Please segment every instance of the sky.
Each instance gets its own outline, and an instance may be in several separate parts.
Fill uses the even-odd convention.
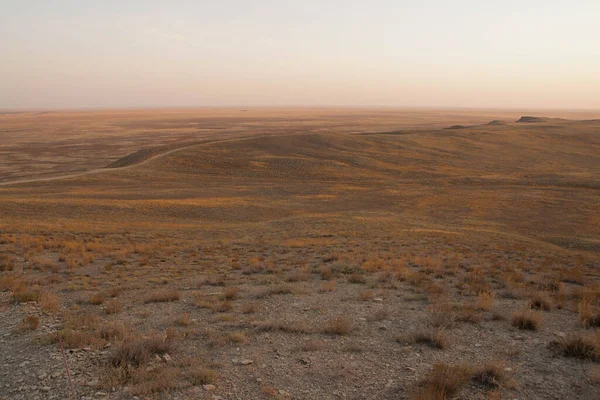
[[[346,106],[508,108],[600,109],[600,0],[507,0],[497,1],[475,0],[301,0],[168,0],[0,0],[0,109],[237,106]]]

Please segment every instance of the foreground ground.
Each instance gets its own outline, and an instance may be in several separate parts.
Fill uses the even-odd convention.
[[[289,130],[202,138],[202,142],[159,143],[157,150],[104,160],[119,168],[64,179],[13,184],[0,187],[0,305],[4,321],[0,327],[0,399],[68,398],[70,390],[57,337],[62,339],[78,398],[235,399],[264,398],[440,399],[444,398],[595,399],[600,392],[600,282],[598,270],[600,259],[600,121],[535,120],[526,123],[500,122],[481,124],[482,115],[460,116],[476,125],[464,127],[455,115],[448,119],[438,115],[434,126],[373,120],[371,128],[349,129],[348,116],[326,116],[317,124],[311,113],[311,129],[300,129],[298,121],[289,122]],[[13,176],[14,180],[28,178],[27,168]]]

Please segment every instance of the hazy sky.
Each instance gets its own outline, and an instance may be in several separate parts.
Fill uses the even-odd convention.
[[[253,0],[62,0],[0,0],[0,108],[142,107],[147,106],[226,106],[297,105],[475,107],[600,109],[600,0],[452,0],[323,0],[319,1]]]

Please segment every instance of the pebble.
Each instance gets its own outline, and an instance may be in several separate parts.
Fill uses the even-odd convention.
[[[211,384],[207,384],[203,385],[203,388],[208,391],[212,391],[216,389],[216,386]]]

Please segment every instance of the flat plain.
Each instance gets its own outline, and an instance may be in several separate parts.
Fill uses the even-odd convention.
[[[600,121],[594,113],[367,109],[208,109],[0,114],[0,309],[4,321],[0,326],[0,399],[63,399],[72,395],[58,338],[66,347],[66,359],[78,398],[223,399],[596,399],[600,390]]]

